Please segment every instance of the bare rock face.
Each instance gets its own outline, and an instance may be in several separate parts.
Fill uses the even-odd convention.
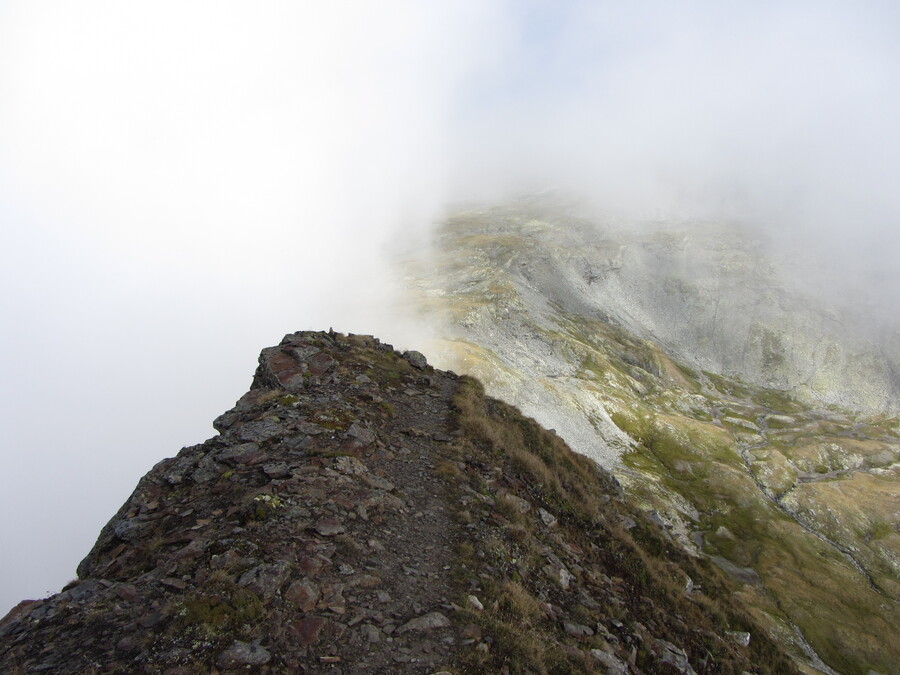
[[[730,583],[713,568],[684,554],[662,530],[625,501],[614,479],[512,408],[486,398],[476,381],[431,368],[419,353],[399,354],[373,337],[306,332],[287,335],[280,345],[263,350],[250,391],[214,423],[220,434],[155,465],[101,532],[95,545],[78,567],[79,579],[51,598],[20,604],[0,622],[0,671],[7,673],[275,673],[594,672],[599,665],[611,672],[651,673],[673,664],[681,672],[795,672],[781,652],[733,601]],[[747,647],[730,638],[736,630],[755,635]],[[705,590],[686,593],[680,580],[690,577]],[[618,525],[628,519],[630,535]]]

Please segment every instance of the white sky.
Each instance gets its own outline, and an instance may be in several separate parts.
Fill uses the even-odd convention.
[[[213,434],[210,423],[248,388],[258,351],[292,330],[311,328],[373,333],[413,347],[419,330],[396,321],[384,251],[397,237],[416,242],[451,198],[498,195],[513,187],[550,185],[582,190],[606,210],[752,218],[791,241],[814,242],[835,265],[835,276],[873,272],[897,281],[900,157],[900,5],[888,2],[563,2],[559,1],[305,2],[0,0],[0,346],[2,427],[0,613],[19,600],[59,590],[105,523],[153,463]],[[900,286],[887,283],[877,292],[892,303]]]

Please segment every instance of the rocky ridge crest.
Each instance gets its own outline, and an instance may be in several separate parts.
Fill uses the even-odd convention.
[[[305,331],[289,335],[278,346],[263,350],[251,390],[214,423],[220,434],[155,465],[108,524],[78,569],[79,578],[53,597],[21,603],[0,622],[0,671],[11,673],[311,673],[404,672],[791,673],[794,666],[734,601],[731,583],[703,560],[687,556],[668,534],[626,501],[614,479],[511,407],[486,397],[477,381],[431,368],[420,353],[400,354],[371,337]]]

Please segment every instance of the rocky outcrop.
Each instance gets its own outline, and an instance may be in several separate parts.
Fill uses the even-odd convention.
[[[510,407],[485,397],[477,382],[431,368],[419,352],[400,354],[372,337],[310,332],[287,335],[279,346],[263,350],[251,390],[214,423],[220,434],[155,465],[101,532],[96,544],[78,567],[78,579],[48,599],[22,603],[0,622],[0,670],[7,673],[299,673],[577,672],[790,673],[794,667],[732,598],[733,584],[702,560],[688,557],[665,531],[627,503],[614,479]]]

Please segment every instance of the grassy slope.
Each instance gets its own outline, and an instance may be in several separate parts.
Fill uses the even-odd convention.
[[[702,673],[791,673],[793,666],[778,646],[762,632],[734,596],[735,585],[705,560],[691,557],[626,501],[612,478],[587,459],[569,450],[561,439],[502,402],[486,398],[481,384],[465,377],[453,401],[464,436],[456,446],[456,461],[447,461],[440,469],[456,487],[457,519],[471,527],[472,539],[461,546],[454,574],[460,587],[476,591],[485,609],[473,609],[463,590],[459,599],[461,619],[470,623],[466,634],[490,639],[490,649],[468,651],[462,665],[466,672],[514,672],[555,673],[598,672],[599,662],[590,655],[592,649],[616,655],[623,663],[629,658],[649,673],[661,668],[652,653],[656,639],[683,646],[691,663]],[[728,636],[728,631],[749,631],[753,636],[748,647],[738,647]],[[574,637],[562,628],[567,622],[592,627],[592,635]],[[554,583],[558,566],[572,572],[571,586]],[[535,515],[539,507],[558,519],[550,527]],[[695,582],[698,590],[685,591],[687,577]]]

